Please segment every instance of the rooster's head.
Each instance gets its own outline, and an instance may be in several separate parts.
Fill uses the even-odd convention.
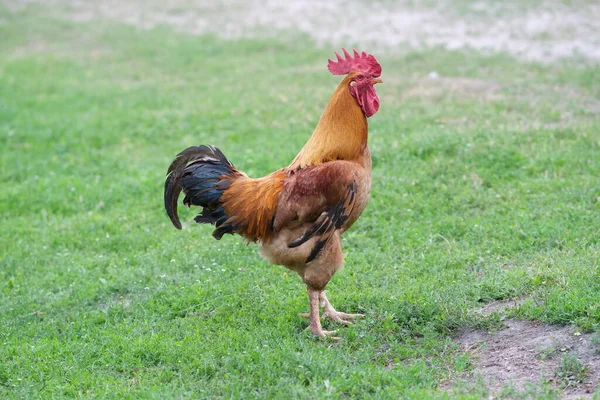
[[[330,72],[335,75],[348,75],[350,92],[356,99],[366,117],[370,117],[378,111],[379,107],[379,100],[374,85],[383,81],[379,78],[383,70],[374,56],[365,52],[360,53],[353,49],[353,55],[349,54],[346,49],[342,49],[344,54],[345,58],[342,57],[336,52],[337,61],[329,60],[328,67]]]

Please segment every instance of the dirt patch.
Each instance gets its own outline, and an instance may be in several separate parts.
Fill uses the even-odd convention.
[[[517,309],[529,298],[525,297],[513,299],[492,301],[486,304],[481,308],[474,311],[479,314],[484,316],[488,316],[494,313],[498,313],[503,314],[512,310]]]
[[[594,391],[600,390],[600,343],[597,343],[597,337],[580,333],[572,327],[560,327],[532,321],[505,320],[506,328],[494,333],[490,333],[480,330],[468,330],[459,335],[457,339],[463,351],[471,352],[474,365],[472,379],[481,379],[492,394],[498,394],[505,388],[511,386],[518,390],[522,390],[529,384],[538,385],[542,382],[547,382],[552,386],[562,391],[562,395],[566,398],[584,397],[591,398]]]
[[[440,46],[449,49],[470,48],[485,52],[505,52],[526,60],[549,61],[565,58],[600,60],[600,4],[593,1],[578,0],[568,1],[550,0],[531,2],[490,2],[414,1],[410,0],[369,2],[356,0],[332,0],[325,2],[294,0],[283,2],[276,0],[215,0],[210,2],[198,0],[175,0],[167,2],[133,0],[129,1],[113,0],[83,1],[79,0],[4,0],[5,5],[15,12],[33,3],[45,4],[53,8],[51,12],[80,22],[101,18],[116,20],[143,28],[165,25],[190,34],[212,33],[231,38],[262,35],[275,36],[285,31],[302,33],[314,39],[317,43],[338,46],[352,44],[374,50],[394,51],[404,47],[417,48]]]
[[[439,98],[444,96],[453,95],[462,98],[471,98],[486,101],[496,100],[500,98],[499,91],[501,86],[494,82],[480,79],[457,77],[441,77],[432,71],[426,79],[422,79],[416,82],[416,84],[403,92],[400,98],[401,102],[414,97],[435,98]]]

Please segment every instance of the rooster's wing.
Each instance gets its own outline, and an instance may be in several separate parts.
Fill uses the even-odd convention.
[[[289,243],[288,247],[292,248],[300,246],[312,238],[317,237],[314,246],[307,259],[307,263],[313,260],[328,242],[336,231],[344,228],[354,210],[357,195],[357,176],[361,167],[358,163],[347,161],[334,161],[315,166],[307,167],[290,173],[284,184],[275,216],[273,222],[273,230],[277,231],[291,224],[312,224],[303,235]]]

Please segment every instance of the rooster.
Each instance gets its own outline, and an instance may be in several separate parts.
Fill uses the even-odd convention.
[[[165,209],[174,226],[178,229],[182,228],[177,211],[177,201],[182,190],[185,194],[184,205],[203,207],[195,222],[215,224],[213,235],[218,241],[225,234],[238,234],[250,242],[259,242],[261,256],[271,263],[284,266],[298,273],[306,285],[310,306],[310,313],[301,315],[310,319],[308,329],[315,335],[323,337],[336,332],[322,330],[319,306],[325,307],[323,317],[344,325],[351,325],[351,320],[363,315],[336,311],[325,294],[325,286],[343,263],[341,235],[358,219],[368,202],[371,185],[371,155],[367,144],[368,134],[367,118],[372,116],[379,110],[379,101],[374,85],[381,82],[381,67],[373,55],[354,50],[352,55],[343,48],[344,58],[336,52],[337,61],[328,60],[328,70],[335,75],[345,75],[335,91],[311,137],[289,166],[258,179],[250,178],[232,164],[217,147],[203,145],[190,147],[178,154],[168,169],[164,192]]]

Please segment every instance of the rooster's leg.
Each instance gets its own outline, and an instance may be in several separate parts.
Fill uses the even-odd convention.
[[[320,292],[309,287],[307,290],[310,302],[310,315],[309,313],[310,323],[308,329],[315,335],[323,337],[334,333],[337,331],[324,331],[322,328],[320,319],[319,314],[319,304]],[[332,338],[337,340],[338,338]]]
[[[333,321],[346,325],[350,325],[353,323],[350,321],[347,319],[352,319],[364,316],[361,314],[350,314],[336,311],[330,303],[325,294],[325,291],[320,291],[319,297],[321,304],[325,309],[323,316],[323,318],[327,318]]]

